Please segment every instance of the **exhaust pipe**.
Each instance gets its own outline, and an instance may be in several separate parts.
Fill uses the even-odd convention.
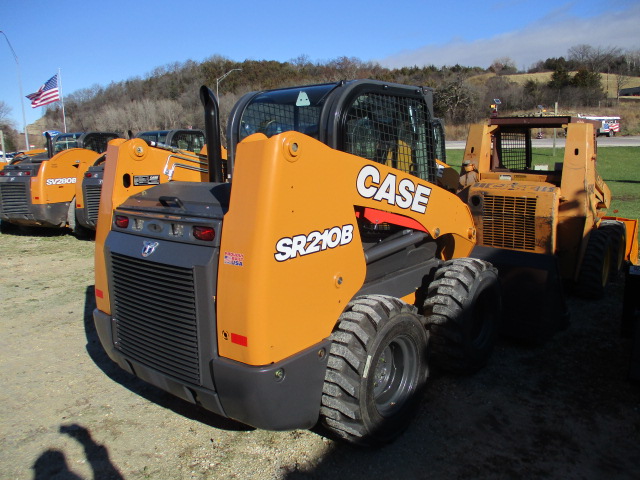
[[[212,91],[207,87],[203,85],[200,89],[200,98],[204,108],[205,120],[205,132],[207,143],[207,154],[208,164],[209,182],[218,183],[224,183],[222,164],[219,113],[219,108],[217,100]]]
[[[54,152],[53,143],[52,137],[49,132],[45,132],[46,142],[47,152],[48,158],[52,158],[54,156]]]

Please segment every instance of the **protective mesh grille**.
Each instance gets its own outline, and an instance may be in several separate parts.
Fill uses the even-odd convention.
[[[1,210],[6,214],[28,214],[29,212],[27,192],[27,187],[25,183],[19,182],[21,183],[4,183],[0,184],[0,202]]]
[[[344,150],[348,152],[403,171],[430,181],[435,181],[435,162],[429,160],[429,152],[434,152],[433,137],[429,127],[429,115],[425,105],[417,99],[378,94],[368,93],[356,98],[348,111],[346,118],[346,136],[344,140]]]
[[[258,133],[262,133],[269,137],[288,131],[297,131],[308,135],[317,138],[319,118],[321,111],[321,107],[311,106],[301,107],[288,104],[277,104],[256,102],[249,105],[243,114],[242,121],[242,130],[240,133],[240,140],[251,134]]]
[[[116,321],[116,348],[131,358],[158,371],[191,384],[200,385],[199,351],[195,299],[195,289],[193,271],[189,269],[151,262],[114,253],[111,255],[113,278],[114,314]]]
[[[537,198],[485,195],[483,202],[483,214],[482,245],[531,251],[535,250],[536,241],[535,236],[536,230],[535,226]]]
[[[522,132],[501,132],[499,139],[499,151],[501,167],[512,170],[524,170],[529,167],[527,148],[528,133]]]
[[[85,185],[85,205],[87,217],[88,222],[89,220],[94,226],[97,222],[102,185],[98,184],[94,185]]]

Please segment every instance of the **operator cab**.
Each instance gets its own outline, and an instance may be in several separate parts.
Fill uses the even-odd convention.
[[[108,142],[116,138],[120,138],[119,134],[112,132],[76,132],[74,133],[65,133],[57,135],[53,140],[53,155],[65,150],[73,148],[82,148],[94,151],[97,153],[102,153],[106,151]]]
[[[140,138],[151,144],[161,144],[196,153],[200,153],[206,142],[204,131],[193,129],[177,129],[175,130],[162,130],[141,132],[136,135],[136,138]]]
[[[427,90],[386,84],[380,81],[357,81],[341,82],[248,93],[238,102],[230,114],[227,136],[230,140],[229,157],[232,165],[237,144],[250,135],[260,133],[268,137],[292,130],[311,136],[332,148],[390,166],[431,182],[436,182],[436,145],[434,123],[432,115],[432,94]]]

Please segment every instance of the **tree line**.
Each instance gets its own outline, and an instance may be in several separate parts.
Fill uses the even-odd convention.
[[[608,95],[602,87],[602,75],[616,74],[615,92],[625,87],[624,79],[640,76],[640,50],[626,51],[616,47],[604,48],[580,45],[568,49],[567,57],[549,58],[538,62],[525,73],[551,72],[550,81],[529,80],[524,83],[514,81],[511,75],[519,73],[513,60],[507,57],[496,59],[488,69],[458,65],[437,67],[433,65],[389,69],[374,63],[347,56],[324,62],[313,62],[304,55],[286,62],[248,60],[236,62],[219,55],[213,56],[200,63],[191,60],[158,67],[143,77],[137,77],[103,86],[97,85],[77,91],[65,97],[65,110],[68,131],[102,130],[118,132],[182,128],[203,128],[203,116],[198,94],[200,85],[207,85],[215,91],[216,81],[231,70],[238,69],[218,83],[222,127],[232,107],[243,94],[251,91],[290,86],[322,83],[359,78],[369,78],[389,82],[427,86],[435,89],[434,107],[436,115],[451,125],[469,124],[487,117],[489,106],[495,98],[501,98],[500,113],[535,111],[538,105],[551,105],[560,99],[564,108],[575,109],[598,106]],[[61,107],[56,103],[48,107],[43,117],[42,130],[62,130]],[[5,142],[12,146],[18,146],[16,128],[6,121],[6,106],[0,101],[0,124],[5,134]]]

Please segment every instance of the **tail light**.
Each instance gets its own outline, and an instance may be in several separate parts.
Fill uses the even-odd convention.
[[[213,241],[215,237],[215,231],[213,227],[201,226],[194,226],[192,231],[195,238],[199,240],[206,241]]]
[[[127,228],[129,224],[129,217],[122,215],[116,215],[115,217],[114,224],[119,228]]]

